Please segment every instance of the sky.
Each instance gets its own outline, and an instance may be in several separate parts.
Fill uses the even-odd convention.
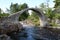
[[[20,4],[27,3],[30,8],[32,7],[36,7],[37,6],[38,8],[41,3],[46,3],[46,0],[0,0],[0,7],[3,11],[7,11],[6,10],[7,7],[8,9],[11,4],[12,3],[16,3]],[[49,7],[51,7],[51,9],[54,5],[53,1],[55,0],[49,0],[50,2],[49,3]]]

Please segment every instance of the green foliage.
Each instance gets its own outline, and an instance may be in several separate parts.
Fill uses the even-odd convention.
[[[55,0],[54,2],[55,4],[54,9],[55,7],[54,13],[55,11],[55,17],[56,19],[60,19],[60,0]]]
[[[45,15],[49,18],[49,21],[47,21],[51,24],[49,25],[56,26],[56,23],[51,20],[53,20],[57,17],[59,16],[55,16],[57,15],[53,12],[52,8],[49,8],[49,6],[46,6],[50,4],[45,5],[43,2],[40,6],[40,8],[44,11]]]
[[[2,13],[4,14],[0,14],[0,19],[2,17],[9,16],[9,14],[7,13]]]
[[[40,8],[46,15],[47,12],[47,5],[46,5],[43,3],[41,3]]]
[[[59,26],[55,23],[53,22],[52,22],[49,24],[53,27]]]
[[[28,6],[25,2],[24,4],[20,4],[18,8],[19,10],[19,11],[23,9],[28,8]]]
[[[8,12],[12,14],[13,13],[19,12],[18,11],[18,4],[16,2],[15,4],[11,3],[10,8],[11,9],[7,9]]]
[[[51,19],[52,19],[56,16],[55,15],[50,7],[49,9],[48,7],[46,14],[47,17]]]
[[[0,7],[0,18],[3,17],[10,15],[8,13],[4,13]]]
[[[37,13],[36,12],[32,12],[32,14],[27,18],[30,19],[35,26],[39,26],[40,24],[39,20],[39,16],[35,14]]]
[[[52,10],[52,9],[48,7],[47,9],[47,4],[46,6],[43,2],[40,6],[40,9],[44,11],[42,12],[45,12],[45,14],[49,19],[53,19],[55,15]]]
[[[30,13],[25,12],[24,13],[20,15],[19,20],[20,21],[22,21],[28,18],[29,14]]]
[[[26,3],[18,5],[17,3],[14,4],[12,3],[11,2],[10,9],[7,9],[10,14],[13,13],[15,13],[22,10],[23,9],[28,8],[28,5]],[[24,12],[24,13],[20,15],[19,20],[20,21],[25,20],[28,16],[29,15],[28,12]]]
[[[56,7],[60,6],[60,0],[55,0],[55,2],[54,0],[55,4],[54,8],[58,8]]]
[[[42,10],[45,12],[47,11],[47,7],[46,9],[47,6],[43,3],[41,3],[40,8]]]
[[[39,19],[38,15],[36,15],[36,12],[32,12],[31,16],[37,19]]]
[[[56,13],[55,15],[57,15],[55,17],[56,19],[60,19],[60,14]]]
[[[19,20],[20,21],[27,19],[29,15],[29,13],[27,11],[25,12],[24,13],[20,15]],[[28,6],[25,2],[24,4],[20,5],[19,6],[19,10],[21,10],[29,7]]]

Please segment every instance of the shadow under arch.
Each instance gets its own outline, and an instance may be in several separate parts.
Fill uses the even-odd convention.
[[[26,11],[31,10],[35,12],[37,12],[35,13],[39,16],[40,20],[40,26],[44,27],[45,26],[47,25],[47,19],[43,12],[43,11],[38,8],[28,8],[24,9],[20,11],[9,16],[8,16],[11,21],[16,22],[18,21],[20,15]]]

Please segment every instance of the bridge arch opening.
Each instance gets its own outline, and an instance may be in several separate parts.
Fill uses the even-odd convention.
[[[37,12],[31,10],[26,11],[27,13],[26,14],[28,14],[28,16],[25,18],[25,14],[24,13],[22,13],[23,15],[20,16],[19,18],[19,20],[22,24],[27,24],[28,25],[28,24],[32,26],[33,24],[34,26],[40,26],[40,21],[39,20],[41,19],[39,17],[38,15],[36,15]],[[22,17],[23,16],[23,17]],[[21,19],[20,18],[21,18]],[[25,18],[25,19],[24,19]]]
[[[24,14],[23,13],[30,10],[36,12],[36,15],[38,15],[40,19],[40,26],[43,27],[47,25],[47,21],[45,16],[42,10],[41,10],[37,8],[27,8],[23,10],[22,10],[20,14]],[[18,17],[18,19],[19,19],[19,18]]]

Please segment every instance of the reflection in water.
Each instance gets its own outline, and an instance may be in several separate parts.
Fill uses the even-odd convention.
[[[10,34],[12,35],[10,35],[12,39],[17,40],[59,40],[55,38],[57,37],[51,33],[52,32],[46,29],[37,27],[36,28],[34,27],[29,27],[31,26],[27,27],[29,26],[23,28],[26,29],[21,32],[16,33],[18,34],[12,33]]]

